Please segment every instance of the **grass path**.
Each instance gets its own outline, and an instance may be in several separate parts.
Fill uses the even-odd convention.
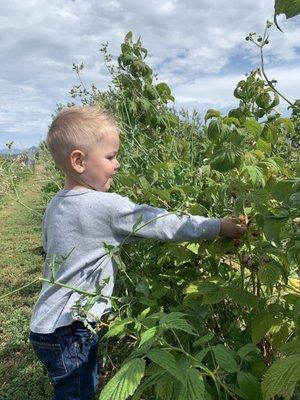
[[[0,301],[0,400],[46,400],[51,398],[51,385],[44,368],[36,358],[29,342],[29,324],[31,313],[42,284],[38,282]],[[41,275],[43,259],[40,249],[41,243],[41,222],[42,204],[41,191],[42,179],[36,172],[19,183],[17,190],[20,200],[29,207],[40,213],[40,215],[34,213],[18,202],[14,193],[8,194],[0,205],[0,296],[24,285],[32,281]]]

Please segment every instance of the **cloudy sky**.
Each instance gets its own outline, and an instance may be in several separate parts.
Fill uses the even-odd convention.
[[[137,0],[8,0],[1,3],[0,26],[0,149],[13,139],[15,148],[25,148],[37,144],[46,137],[47,129],[57,104],[72,101],[69,92],[71,87],[79,82],[71,64],[84,62],[82,78],[87,88],[94,84],[100,89],[106,89],[111,80],[104,64],[102,54],[99,50],[102,43],[108,41],[111,54],[117,57],[125,34],[131,29],[136,40],[140,35],[142,42],[149,52],[148,62],[160,80],[169,84],[176,99],[176,107],[195,108],[203,115],[207,108],[216,108],[224,112],[238,105],[232,94],[237,82],[259,65],[259,55],[256,47],[245,41],[245,36],[250,32],[262,33],[267,19],[273,20],[274,0],[257,1],[247,0],[153,0],[149,2]],[[274,27],[270,29],[270,44],[266,50],[266,67],[269,77],[279,80],[277,86],[292,101],[300,97],[299,79],[300,75],[300,15],[286,21],[283,15],[278,20],[284,34]],[[284,113],[286,108],[282,103]]]

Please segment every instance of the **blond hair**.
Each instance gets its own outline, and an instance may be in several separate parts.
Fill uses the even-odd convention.
[[[116,121],[111,115],[97,106],[74,106],[63,108],[56,116],[52,122],[48,132],[46,141],[50,152],[58,168],[62,169],[64,172],[68,172],[68,167],[67,163],[69,155],[73,150],[78,149],[87,153],[93,145],[100,143],[105,134],[109,133],[113,130],[117,133],[119,133]]]

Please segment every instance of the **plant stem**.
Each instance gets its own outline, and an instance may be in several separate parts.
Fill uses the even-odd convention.
[[[265,72],[264,63],[264,59],[263,50],[264,44],[266,37],[266,33],[268,28],[266,27],[263,35],[262,44],[257,44],[260,49],[261,69],[261,71],[267,83],[272,90],[276,93],[290,105],[293,109],[296,108],[292,102],[287,99],[284,95],[275,88],[273,84],[268,78]]]
[[[1,296],[0,299],[1,300],[9,296],[22,290],[27,287],[28,287],[37,282],[41,279],[40,278],[36,278],[36,279],[29,283],[19,288],[12,291]]]

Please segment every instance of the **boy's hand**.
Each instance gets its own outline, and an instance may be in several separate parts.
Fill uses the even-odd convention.
[[[237,238],[241,236],[246,232],[247,228],[247,226],[241,226],[237,225],[242,222],[241,219],[237,218],[222,218],[221,221],[221,227],[219,235],[220,236],[227,238]]]

